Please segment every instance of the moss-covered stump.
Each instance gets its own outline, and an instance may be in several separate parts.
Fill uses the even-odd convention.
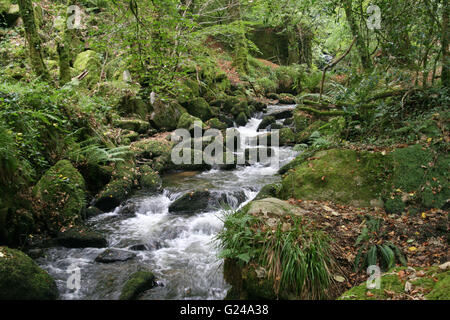
[[[155,277],[153,273],[149,271],[138,271],[130,276],[130,277],[125,284],[123,288],[119,300],[134,300],[138,298],[140,294],[156,286]]]
[[[46,172],[36,185],[33,190],[34,195],[44,203],[44,208],[42,212],[42,219],[51,233],[57,232],[60,228],[75,224],[81,221],[82,217],[82,212],[85,206],[85,181],[79,172],[74,168],[70,162],[66,160],[62,160]]]
[[[154,110],[153,111],[150,118],[153,126],[158,129],[167,131],[176,130],[178,122],[182,114],[186,112],[184,108],[175,101],[171,101],[165,102],[161,100],[157,100],[152,106]]]
[[[92,50],[88,50],[78,54],[75,60],[74,64],[74,68],[78,74],[85,72],[87,72],[87,74],[82,81],[87,84],[88,87],[92,87],[95,84],[100,81],[101,62],[99,56],[99,54]]]
[[[213,117],[213,113],[210,106],[209,105],[204,98],[196,98],[188,101],[185,105],[185,107],[189,114],[199,118],[203,121],[207,121]]]
[[[105,237],[101,233],[94,231],[89,228],[85,226],[79,226],[62,231],[57,235],[56,242],[60,245],[69,248],[89,248],[87,247],[96,248],[103,248],[107,246],[107,241]]]
[[[291,170],[283,179],[280,197],[284,199],[293,198],[299,199],[333,201],[338,203],[349,204],[356,206],[381,206],[381,200],[390,167],[389,157],[385,156],[380,153],[358,152],[353,150],[345,150],[334,149],[330,150],[318,152],[310,161],[306,161],[299,166]]]
[[[366,282],[351,289],[340,296],[338,300],[406,300],[410,299],[431,300],[450,300],[450,270],[439,267],[431,267],[427,268],[396,268],[381,276],[380,289],[368,289]]]
[[[55,281],[30,258],[23,252],[5,247],[0,247],[0,300],[56,300],[59,295]]]

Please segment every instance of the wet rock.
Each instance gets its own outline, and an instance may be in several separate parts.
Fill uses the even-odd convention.
[[[88,219],[89,219],[93,217],[97,216],[104,213],[102,211],[94,206],[89,206],[85,211],[85,218]]]
[[[121,208],[119,210],[119,214],[126,217],[135,217],[138,209],[138,205],[136,203],[132,202],[128,202]]]
[[[122,262],[130,260],[136,257],[135,253],[123,250],[115,249],[108,249],[106,250],[96,257],[95,261],[101,263],[107,263]]]
[[[142,244],[136,244],[138,245],[134,245],[129,248],[129,250],[134,251],[146,251],[147,249],[146,245]]]
[[[290,118],[292,118],[294,114],[294,108],[290,109],[287,109],[283,110],[275,111],[269,114],[273,117],[277,120],[285,119]]]
[[[266,130],[267,128],[267,127],[276,122],[276,121],[275,117],[271,116],[268,116],[264,117],[258,128],[258,131],[262,130]]]
[[[100,233],[92,230],[84,226],[76,227],[59,233],[56,239],[57,244],[69,248],[85,248],[89,247],[96,248],[103,248],[107,246],[107,241],[105,237]]]
[[[140,294],[156,286],[155,276],[152,272],[148,271],[138,271],[130,276],[129,280],[125,284],[123,288],[119,300],[134,300],[138,298]]]
[[[0,300],[56,300],[59,295],[57,287],[55,282],[46,271],[42,270],[32,259],[22,252],[18,250],[11,249],[7,247],[0,247]]]
[[[81,174],[76,170],[70,162],[66,160],[62,160],[57,163],[45,173],[36,185],[33,190],[34,195],[46,204],[45,208],[41,213],[43,220],[45,221],[50,232],[54,234],[61,228],[81,221],[86,198],[85,187],[85,181]]]
[[[169,212],[177,214],[191,214],[204,211],[208,208],[211,198],[211,192],[207,191],[194,191],[184,195],[178,199],[169,206]]]
[[[246,201],[246,196],[244,191],[240,190],[236,191],[224,193],[222,192],[220,193],[212,193],[212,197],[215,199],[211,201],[211,206],[216,208],[219,209],[225,206],[229,206],[232,208],[238,208],[240,204],[241,204]]]

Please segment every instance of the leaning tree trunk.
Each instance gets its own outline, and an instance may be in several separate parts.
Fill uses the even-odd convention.
[[[343,0],[343,4],[349,26],[353,35],[356,40],[356,45],[363,69],[366,71],[371,70],[372,68],[369,51],[363,38],[356,21],[353,13],[352,6],[352,0]]]
[[[446,88],[450,88],[450,63],[449,44],[450,40],[449,23],[449,14],[450,8],[449,10],[448,0],[443,0],[443,11],[441,43],[442,43],[442,83]]]
[[[24,23],[26,39],[28,43],[31,63],[34,70],[37,75],[41,77],[45,80],[50,80],[50,76],[47,69],[43,59],[42,46],[42,42],[37,30],[35,18],[34,13],[33,4],[31,0],[18,0],[20,14]]]

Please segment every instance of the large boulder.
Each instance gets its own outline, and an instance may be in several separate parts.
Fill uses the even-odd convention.
[[[130,276],[130,277],[125,284],[123,288],[119,300],[134,300],[138,298],[140,294],[156,286],[155,276],[152,272],[148,271],[138,271]]]
[[[265,116],[260,124],[258,128],[258,132],[260,130],[266,130],[267,128],[267,127],[276,122],[276,121],[275,117],[271,116]]]
[[[284,176],[280,193],[280,197],[284,199],[291,198],[313,200],[333,201],[338,203],[349,204],[356,206],[380,206],[383,192],[385,188],[389,170],[391,167],[389,157],[378,153],[360,152],[352,150],[345,150],[333,149],[316,153],[313,158],[306,159],[303,163],[291,170],[288,174]]]
[[[184,113],[180,118],[177,125],[177,129],[184,129],[188,130],[192,133],[194,131],[196,123],[200,124],[200,128],[204,129],[206,126],[201,119],[191,115],[187,113]]]
[[[181,197],[174,202],[169,206],[169,212],[177,214],[191,214],[204,211],[210,206],[211,196],[211,192],[206,190],[202,190],[198,191],[194,191],[186,194]]]
[[[56,300],[59,295],[55,281],[30,258],[23,252],[5,247],[0,247],[0,300]]]
[[[112,210],[117,207],[131,196],[133,189],[138,186],[138,171],[135,165],[131,160],[126,162],[120,162],[116,164],[112,179],[96,197],[95,202],[95,206],[103,211],[107,212]]]
[[[51,233],[57,232],[62,227],[78,223],[82,218],[82,213],[85,206],[85,182],[81,174],[74,168],[70,162],[66,160],[62,160],[46,172],[33,189],[33,194],[45,204],[42,214],[42,219]]]
[[[170,101],[166,102],[158,99],[152,104],[153,109],[153,113],[151,115],[151,122],[157,129],[169,131],[176,130],[178,122],[182,114],[186,112],[184,108],[175,101]]]
[[[213,113],[210,106],[209,105],[204,98],[196,98],[188,101],[185,105],[186,110],[192,115],[199,118],[203,121],[207,121],[213,117]]]
[[[87,74],[82,81],[88,85],[86,86],[91,87],[100,81],[101,62],[99,54],[92,50],[88,50],[78,54],[75,59],[74,68],[76,72],[80,74],[87,71]]]

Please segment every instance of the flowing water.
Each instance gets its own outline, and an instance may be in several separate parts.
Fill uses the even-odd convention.
[[[37,259],[38,264],[49,272],[56,280],[62,299],[117,299],[125,282],[130,274],[144,267],[154,273],[158,281],[158,286],[146,292],[141,299],[224,299],[229,286],[223,279],[222,260],[218,258],[218,250],[214,239],[223,226],[222,218],[225,212],[221,210],[202,212],[189,216],[171,215],[168,209],[170,204],[185,193],[200,188],[205,188],[217,194],[225,194],[230,205],[236,208],[252,200],[264,185],[276,182],[280,179],[276,174],[279,167],[258,163],[250,166],[240,166],[231,171],[212,170],[205,172],[187,172],[171,174],[163,177],[163,192],[156,194],[137,194],[126,203],[134,215],[123,215],[123,208],[117,208],[114,212],[106,213],[91,219],[86,223],[91,227],[106,234],[109,247],[127,250],[134,245],[144,244],[147,250],[135,252],[136,258],[123,262],[104,264],[93,261],[105,249],[70,249],[59,247],[47,249],[44,257]],[[255,118],[252,118],[246,126],[238,128],[241,134],[242,143],[246,144],[246,138],[257,136],[257,127],[261,124],[262,113]],[[70,268],[80,268],[81,288],[77,291],[66,288]],[[274,148],[282,166],[292,160],[296,155],[290,147]],[[284,106],[269,106],[268,113],[287,108]],[[237,199],[245,194],[245,202],[240,204]]]

